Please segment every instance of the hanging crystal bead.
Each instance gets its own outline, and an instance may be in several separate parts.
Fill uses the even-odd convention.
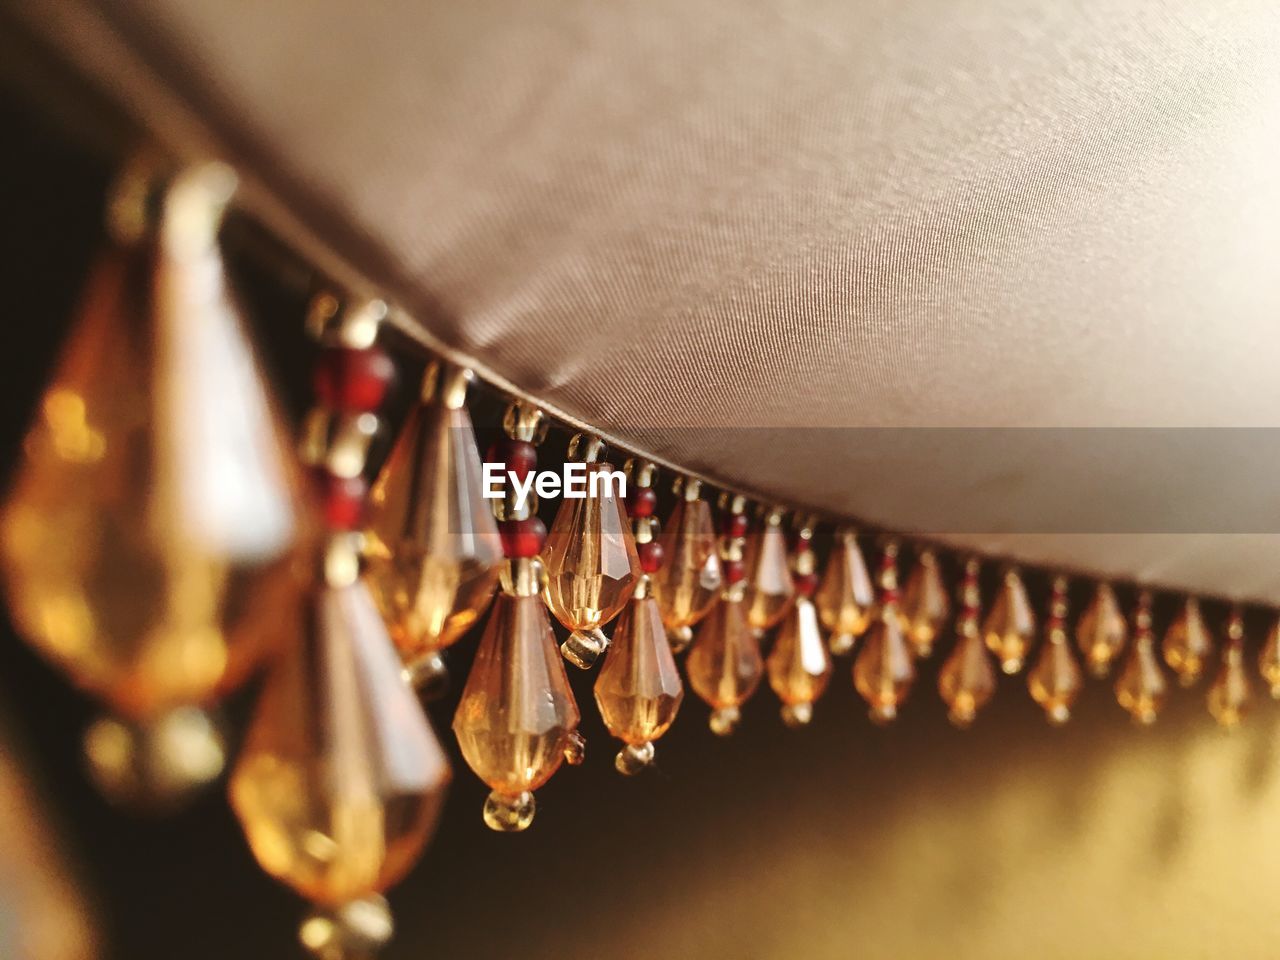
[[[370,520],[366,547],[370,585],[409,670],[435,681],[443,670],[438,652],[456,641],[477,622],[493,596],[504,556],[496,524],[482,490],[481,462],[464,397],[470,372],[433,362],[424,380],[420,404],[414,408],[370,495]]]
[[[765,513],[761,528],[748,537],[745,557],[747,618],[752,628],[762,632],[777,626],[786,615],[795,593],[787,557],[786,537],[782,528],[783,512],[778,509],[770,509]]]
[[[816,561],[811,543],[813,534],[812,525],[806,525],[800,530],[799,541],[792,563],[796,594],[795,601],[785,615],[766,663],[770,685],[782,703],[782,718],[789,727],[805,726],[811,720],[813,705],[826,689],[832,669],[831,658],[821,633],[817,612],[811,599],[816,587]]]
[[[830,649],[834,655],[843,655],[851,652],[857,638],[866,632],[872,621],[875,603],[874,587],[854,532],[846,529],[838,532],[820,585],[814,599],[823,626],[831,632]]]
[[[1106,583],[1099,583],[1092,600],[1078,622],[1076,630],[1077,643],[1091,673],[1098,678],[1105,677],[1110,671],[1112,664],[1122,651],[1128,639],[1128,627],[1112,587]]]
[[[1070,719],[1070,711],[1082,687],[1082,675],[1069,641],[1066,626],[1067,613],[1067,580],[1063,577],[1054,577],[1050,605],[1050,616],[1046,626],[1046,637],[1037,660],[1027,677],[1029,691],[1032,697],[1041,707],[1051,725],[1060,726]]]
[[[610,642],[601,629],[622,611],[642,571],[620,498],[603,474],[611,468],[601,461],[604,445],[594,438],[578,434],[570,448],[570,456],[585,463],[587,490],[596,492],[579,499],[565,498],[550,529],[544,554],[547,578],[546,602],[559,621],[572,632],[561,648],[564,657],[580,669],[590,668]]]
[[[1198,600],[1189,596],[1184,602],[1178,614],[1168,628],[1163,638],[1162,649],[1165,662],[1175,672],[1182,687],[1189,687],[1198,681],[1213,648],[1212,637],[1203,619]]]
[[[115,229],[123,244],[97,264],[76,324],[25,443],[26,459],[3,513],[0,543],[13,615],[21,631],[79,685],[105,698],[117,710],[138,719],[209,699],[242,679],[292,626],[276,611],[291,609],[302,588],[292,564],[308,523],[293,456],[224,277],[217,242],[218,227],[236,178],[225,166],[209,164],[182,171],[168,183],[155,230],[143,227],[142,206],[117,199]],[[122,194],[130,194],[136,178],[126,178]]]
[[[1227,639],[1222,648],[1219,671],[1209,689],[1207,698],[1209,711],[1221,726],[1227,729],[1234,729],[1240,725],[1247,714],[1251,698],[1250,684],[1244,658],[1244,629],[1242,616],[1238,609],[1233,609],[1230,615],[1227,630]]]
[[[983,626],[987,647],[998,657],[1002,672],[1012,675],[1021,671],[1034,639],[1035,619],[1021,575],[1016,568],[1009,568],[1004,574],[994,602]]]
[[[1139,597],[1135,620],[1134,641],[1125,664],[1116,682],[1115,691],[1120,705],[1129,712],[1134,721],[1141,725],[1149,725],[1155,722],[1167,696],[1167,683],[1154,649],[1155,644],[1152,626],[1150,593],[1144,590]]]
[[[931,656],[934,641],[950,614],[950,605],[947,590],[936,554],[933,550],[926,548],[921,551],[903,591],[900,608],[902,612],[904,628],[916,655],[922,659]]]
[[[908,695],[915,678],[914,656],[903,631],[898,602],[896,563],[898,548],[896,543],[890,542],[885,546],[880,572],[881,600],[877,615],[854,661],[853,674],[855,688],[868,704],[871,719],[878,724],[888,723],[896,718],[898,710]]]
[[[690,479],[682,485],[681,494],[659,539],[666,561],[653,576],[653,591],[677,652],[686,648],[692,639],[692,628],[705,617],[719,597],[723,580],[710,504],[701,498],[701,483]]]
[[[962,609],[956,625],[957,639],[956,645],[940,671],[938,684],[941,697],[948,707],[950,721],[959,728],[967,728],[995,693],[997,680],[996,673],[979,624],[980,595],[978,577],[979,568],[976,559],[967,561],[961,592]]]

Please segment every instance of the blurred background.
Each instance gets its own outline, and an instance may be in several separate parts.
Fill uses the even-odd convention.
[[[538,794],[539,818],[525,835],[495,836],[480,821],[485,788],[463,765],[448,727],[475,640],[467,640],[452,658],[455,692],[430,710],[453,761],[455,780],[436,839],[414,873],[390,894],[399,931],[385,958],[697,958],[742,960],[937,957],[1270,958],[1279,932],[1273,893],[1280,885],[1280,788],[1275,747],[1280,713],[1257,684],[1254,713],[1236,735],[1222,735],[1204,710],[1204,687],[1175,692],[1155,729],[1134,729],[1105,684],[1090,682],[1067,728],[1049,729],[1019,678],[1002,678],[1000,692],[970,732],[952,730],[936,694],[937,658],[927,665],[901,721],[887,730],[871,727],[842,662],[809,730],[785,730],[767,688],[748,705],[738,735],[723,741],[707,731],[707,709],[689,693],[675,727],[659,744],[657,770],[630,781],[618,776],[591,698],[592,675],[572,672],[589,748],[585,767],[564,769]],[[39,959],[214,960],[302,956],[294,935],[305,905],[256,868],[218,785],[178,813],[157,819],[119,811],[100,799],[82,774],[79,740],[95,709],[20,641],[5,618],[0,630],[0,959],[28,960],[20,943],[40,942]],[[24,98],[0,89],[0,282],[7,320],[0,327],[0,456],[7,474],[102,234],[100,211],[111,168]],[[247,257],[234,263],[269,360],[299,409],[305,398],[304,285]],[[252,689],[228,707],[231,729],[238,732]],[[1267,624],[1248,620],[1251,656]],[[1171,611],[1159,607],[1156,627],[1162,631]]]

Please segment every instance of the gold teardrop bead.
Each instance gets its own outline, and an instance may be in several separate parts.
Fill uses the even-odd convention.
[[[1165,661],[1177,676],[1181,685],[1185,687],[1193,685],[1200,678],[1213,648],[1212,637],[1203,619],[1198,600],[1194,598],[1187,598],[1178,614],[1168,628],[1163,639],[1162,650]]]
[[[481,463],[470,418],[462,401],[463,371],[454,370],[431,377],[431,393],[412,411],[369,497],[370,522],[366,544],[369,582],[402,657],[411,662],[451,645],[476,623],[493,597],[504,556],[489,502],[483,499]],[[445,383],[433,382],[442,375]]]
[[[623,610],[594,688],[594,695],[603,720],[611,735],[631,746],[651,746],[644,753],[647,763],[652,761],[652,743],[664,734],[676,718],[683,696],[683,686],[656,600],[648,594],[634,598]],[[639,768],[638,755],[633,750],[629,767]]]
[[[746,600],[748,621],[754,629],[765,631],[778,625],[791,605],[795,592],[787,551],[786,538],[781,524],[782,514],[776,510],[768,512],[762,527],[748,538],[745,561],[746,567]]]
[[[585,463],[587,488],[594,482],[599,495],[564,499],[551,528],[543,555],[547,575],[546,602],[558,620],[574,633],[563,649],[573,664],[588,668],[609,643],[600,629],[620,614],[642,573],[632,533],[621,502],[612,486],[598,476],[609,467],[606,463]],[[569,656],[571,650],[579,651],[577,656]]]
[[[983,626],[986,645],[999,661],[1002,671],[1007,674],[1015,674],[1022,669],[1034,639],[1035,619],[1022,578],[1015,568],[1005,572],[994,602]]]
[[[1091,601],[1077,623],[1076,632],[1077,643],[1089,670],[1096,677],[1105,677],[1110,671],[1112,664],[1122,651],[1128,639],[1128,627],[1112,587],[1105,583],[1099,583]]]
[[[230,799],[261,867],[316,903],[338,905],[385,889],[410,870],[434,828],[449,777],[448,762],[417,701],[402,677],[400,662],[377,609],[362,581],[349,586],[316,588],[304,634],[272,667],[230,784]]]
[[[808,597],[798,596],[779,628],[773,647],[766,661],[770,685],[783,704],[783,719],[789,726],[802,726],[810,721],[813,705],[825,692],[832,670],[831,658],[822,636],[815,607]]]
[[[686,661],[686,670],[690,686],[699,697],[712,707],[711,728],[719,735],[731,733],[738,721],[740,706],[753,695],[763,675],[764,666],[756,634],[748,621],[745,601],[725,598],[714,607],[699,627]]]
[[[1154,649],[1154,639],[1148,632],[1136,637],[1125,664],[1116,682],[1115,691],[1119,703],[1131,716],[1136,723],[1143,725],[1154,723],[1167,697],[1168,686]]]
[[[956,727],[965,728],[971,724],[980,710],[990,701],[996,690],[997,674],[989,652],[975,621],[962,626],[955,647],[940,671],[938,685],[940,696],[949,708],[949,718]]]
[[[931,654],[934,642],[950,613],[950,601],[936,555],[932,550],[922,550],[903,590],[900,607],[907,636],[918,657],[928,658]]]
[[[1221,662],[1218,672],[1208,691],[1207,699],[1209,712],[1222,727],[1232,729],[1238,727],[1246,717],[1251,699],[1251,688],[1245,663],[1244,653],[1243,627],[1237,617],[1233,617],[1228,629],[1228,638],[1222,649]]]
[[[915,678],[914,655],[902,629],[900,615],[895,602],[886,602],[868,632],[855,659],[853,673],[855,688],[868,704],[872,721],[886,724],[896,718],[898,710],[907,697]]]
[[[875,603],[874,588],[855,534],[846,530],[840,532],[837,536],[814,599],[822,624],[831,633],[830,648],[833,654],[840,655],[850,652],[857,637],[862,636],[870,626]]]
[[[703,500],[682,498],[677,503],[659,539],[666,561],[652,576],[652,588],[668,629],[683,635],[704,618],[718,599],[723,580],[710,504]]]
[[[1044,711],[1049,722],[1055,726],[1064,724],[1069,720],[1071,709],[1079,694],[1083,680],[1082,673],[1064,629],[1051,629],[1035,663],[1027,677],[1029,691],[1032,697]]]
[[[532,817],[532,792],[545,783],[576,748],[575,736],[580,716],[543,602],[519,570],[511,578],[522,595],[504,591],[497,595],[452,723],[461,751],[470,768],[494,790],[485,820],[496,829],[516,830],[525,828]],[[529,567],[537,561],[513,561],[514,566]]]
[[[309,522],[291,449],[225,281],[215,237],[231,173],[216,164],[180,174],[167,193],[157,236],[104,257],[94,269],[80,314],[25,442],[26,457],[0,521],[0,542],[13,614],[22,632],[77,683],[136,719],[207,699],[239,682],[294,625],[278,611],[295,609],[303,586],[292,565]]]

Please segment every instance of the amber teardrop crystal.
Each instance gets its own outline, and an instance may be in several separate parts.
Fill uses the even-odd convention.
[[[684,484],[684,496],[677,502],[659,539],[665,559],[663,566],[653,574],[653,591],[674,646],[681,649],[692,640],[692,628],[704,618],[718,598],[723,580],[710,504],[700,498],[696,480]]]
[[[656,600],[647,591],[647,582],[642,580],[636,595],[619,616],[612,640],[594,688],[594,695],[603,720],[611,735],[623,741],[626,746],[618,759],[618,769],[632,774],[653,760],[652,742],[662,736],[674,721],[683,697],[683,686]]]
[[[1099,583],[1094,596],[1077,624],[1076,631],[1077,643],[1091,673],[1096,677],[1105,677],[1109,672],[1112,664],[1123,649],[1128,639],[1128,627],[1112,587],[1105,583]]]
[[[106,256],[95,268],[81,312],[25,443],[26,457],[3,513],[0,541],[12,612],[23,634],[81,685],[135,718],[183,704],[203,701],[241,679],[277,639],[294,631],[288,614],[302,588],[290,563],[306,525],[292,453],[222,273],[215,232],[234,176],[217,164],[189,170],[176,178],[165,197],[157,236]]]
[[[808,597],[798,596],[779,627],[776,639],[766,661],[770,685],[782,703],[782,718],[790,726],[803,726],[811,720],[813,705],[824,692],[828,684],[832,669],[831,657],[822,636],[815,606]]]
[[[814,601],[823,625],[831,633],[830,648],[834,655],[843,655],[851,651],[857,638],[866,632],[871,622],[875,601],[874,588],[855,534],[847,529],[838,533],[827,563],[821,583],[814,597]]]
[[[1067,606],[1067,580],[1057,576],[1053,583],[1045,640],[1037,659],[1027,676],[1028,689],[1032,697],[1045,712],[1047,720],[1053,725],[1060,726],[1070,720],[1070,712],[1082,686],[1082,673],[1070,644],[1066,628]]]
[[[918,657],[926,658],[931,655],[934,642],[950,613],[950,605],[947,589],[943,580],[937,556],[932,550],[923,549],[904,587],[900,604],[904,627],[910,642]]]
[[[1198,600],[1194,598],[1187,598],[1178,614],[1169,626],[1163,638],[1162,649],[1164,660],[1175,673],[1183,687],[1189,687],[1199,680],[1213,648],[1212,637],[1203,619]]]
[[[1259,672],[1268,685],[1270,694],[1273,699],[1280,699],[1280,618],[1278,618],[1269,629],[1265,642],[1259,656]]]
[[[598,495],[564,499],[548,535],[544,555],[547,578],[546,602],[556,617],[572,633],[561,649],[565,657],[576,666],[588,669],[609,644],[601,629],[621,612],[642,573],[631,528],[613,485],[596,476],[611,468],[605,463],[585,462],[587,489],[595,482]]]
[[[1035,619],[1021,575],[1016,569],[1011,568],[1005,572],[991,609],[983,626],[987,647],[997,656],[1003,673],[1014,674],[1022,669],[1034,638],[1035,630]]]
[[[476,623],[493,596],[504,556],[489,502],[483,498],[481,464],[473,427],[464,404],[466,371],[434,365],[427,375],[421,404],[414,408],[371,493],[367,550],[370,586],[404,660],[412,662],[452,644]]]
[[[746,599],[748,623],[758,631],[769,630],[780,623],[790,607],[795,591],[789,564],[785,534],[782,527],[783,513],[775,509],[767,512],[760,528],[752,533],[747,540],[745,557],[746,573]]]
[[[871,718],[876,723],[887,723],[896,718],[898,710],[907,697],[915,678],[914,654],[904,634],[896,602],[889,601],[883,604],[879,615],[868,632],[854,661],[853,674],[855,688],[868,704]]]
[[[1238,612],[1233,612],[1228,623],[1227,639],[1222,648],[1220,668],[1207,694],[1208,709],[1217,722],[1226,729],[1234,729],[1240,725],[1247,714],[1251,698],[1251,688],[1245,663],[1243,622]]]
[[[576,746],[575,736],[580,717],[545,607],[537,593],[536,576],[527,571],[539,561],[526,559],[512,561],[512,567],[525,568],[504,574],[504,589],[496,597],[453,721],[453,728],[467,765],[494,791],[486,811],[486,822],[495,829],[518,830],[527,826],[533,811],[531,792],[547,781]]]
[[[989,702],[995,692],[997,680],[995,668],[976,621],[963,624],[955,647],[940,671],[938,685],[940,696],[949,708],[948,717],[953,724],[963,729],[971,725],[979,710]]]
[[[1118,702],[1128,711],[1135,722],[1141,725],[1149,725],[1155,722],[1167,696],[1168,685],[1155,651],[1155,642],[1151,627],[1150,596],[1144,593],[1140,599],[1136,616],[1134,642],[1124,666],[1116,682],[1115,690]]]
[[[435,825],[449,777],[448,762],[401,670],[401,665],[376,606],[362,582],[316,588],[304,634],[272,667],[230,784],[230,799],[261,867],[316,903],[336,905],[380,891],[397,881],[414,863]]]
[[[756,633],[748,621],[745,602],[731,588],[730,595],[715,605],[699,627],[686,661],[686,668],[689,684],[697,695],[712,707],[711,728],[717,734],[726,735],[732,732],[738,722],[740,706],[753,695],[763,675],[764,666]]]

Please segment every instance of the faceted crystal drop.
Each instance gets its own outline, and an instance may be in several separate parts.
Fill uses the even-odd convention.
[[[935,638],[949,616],[950,606],[947,588],[943,580],[936,556],[931,550],[924,550],[908,578],[902,596],[900,607],[906,632],[917,656],[924,658],[930,656]]]
[[[756,634],[747,619],[744,601],[726,599],[716,605],[700,625],[686,661],[688,680],[695,693],[713,708],[711,722],[712,730],[723,735],[731,732],[738,719],[739,708],[756,690],[764,671],[764,667]]]
[[[665,559],[663,566],[653,575],[653,590],[667,627],[687,642],[691,637],[690,628],[696,625],[710,610],[718,598],[722,582],[722,575],[710,505],[702,499],[682,499],[677,503],[659,540]]]
[[[790,570],[785,535],[781,525],[781,515],[775,511],[769,515],[761,530],[757,531],[748,541],[746,557],[746,601],[748,622],[756,630],[768,630],[780,623],[790,607],[795,590]]]
[[[26,458],[4,512],[0,538],[13,614],[23,632],[78,683],[136,718],[207,698],[240,680],[276,640],[296,629],[280,611],[295,609],[301,587],[290,567],[305,522],[298,509],[299,486],[291,452],[225,283],[215,241],[216,209],[209,209],[219,167],[197,169],[179,179],[166,198],[164,224],[158,241],[107,256],[95,269],[79,318],[25,442]]]
[[[893,602],[884,605],[880,615],[872,625],[855,659],[853,673],[855,688],[869,705],[871,718],[878,723],[887,723],[896,717],[897,711],[908,695],[915,676],[914,655],[902,630],[900,613]]]
[[[783,718],[790,726],[801,726],[810,720],[813,703],[825,692],[832,669],[831,658],[823,639],[814,605],[807,597],[800,596],[786,615],[778,631],[774,645],[766,661],[770,685],[783,704]]]
[[[1178,676],[1180,684],[1185,687],[1193,685],[1202,675],[1207,660],[1213,649],[1212,637],[1203,620],[1198,601],[1194,598],[1188,598],[1179,613],[1166,632],[1163,641],[1162,650],[1165,661]]]
[[[1071,709],[1080,691],[1082,684],[1081,670],[1064,632],[1060,630],[1051,631],[1035,664],[1028,674],[1028,689],[1033,699],[1042,707],[1050,724],[1061,725],[1069,720]]]
[[[1250,684],[1244,658],[1243,640],[1241,636],[1230,637],[1224,646],[1219,671],[1208,692],[1208,709],[1221,726],[1232,729],[1240,725],[1247,713],[1251,696]]]
[[[318,587],[311,604],[310,619],[301,639],[273,665],[230,785],[230,798],[261,867],[316,903],[336,905],[385,889],[411,868],[434,827],[449,777],[448,763],[417,701],[401,675],[401,665],[377,609],[365,586],[358,581],[348,587]]]
[[[597,479],[600,496],[564,500],[548,535],[544,554],[547,577],[546,599],[548,605],[559,621],[582,641],[580,650],[595,652],[574,659],[575,665],[587,667],[608,644],[600,629],[619,614],[631,595],[641,571],[633,536],[621,502],[610,483]],[[597,474],[610,468],[606,463],[585,463],[588,488]],[[567,652],[576,637],[572,637],[565,647]]]
[[[996,656],[1004,673],[1013,675],[1021,670],[1034,638],[1035,620],[1023,581],[1017,570],[1010,570],[1005,573],[994,603],[983,625],[983,630],[987,646]]]
[[[837,537],[814,601],[824,627],[831,632],[831,651],[838,655],[849,652],[852,648],[856,637],[861,636],[869,627],[875,600],[873,585],[855,535],[849,531],[842,531]]]
[[[960,728],[970,726],[979,711],[994,696],[997,680],[994,664],[975,621],[971,621],[972,627],[963,631],[950,655],[942,667],[938,681],[940,695],[949,708],[949,720]]]
[[[1278,619],[1269,630],[1266,640],[1259,656],[1259,672],[1268,685],[1270,693],[1273,699],[1280,699],[1280,619]]]
[[[594,689],[595,698],[605,724],[611,735],[631,745],[641,745],[660,738],[674,721],[683,696],[683,686],[656,600],[647,595],[634,599],[621,614]]]
[[[482,498],[481,463],[471,422],[465,407],[441,400],[416,407],[371,492],[368,546],[370,584],[403,657],[413,659],[450,645],[475,624],[493,596],[504,556],[489,502]]]
[[[1135,722],[1144,725],[1154,723],[1167,697],[1168,685],[1154,648],[1154,639],[1148,631],[1137,636],[1115,686],[1116,697],[1121,706],[1129,712]]]
[[[1128,638],[1128,627],[1113,590],[1109,584],[1100,583],[1091,602],[1077,624],[1076,635],[1078,646],[1085,657],[1089,670],[1094,676],[1103,677],[1109,672],[1112,663],[1122,650]]]
[[[541,786],[557,771],[571,745],[580,717],[545,608],[538,595],[517,596],[501,591],[495,601],[452,724],[463,755],[472,770],[501,797],[516,798]]]

